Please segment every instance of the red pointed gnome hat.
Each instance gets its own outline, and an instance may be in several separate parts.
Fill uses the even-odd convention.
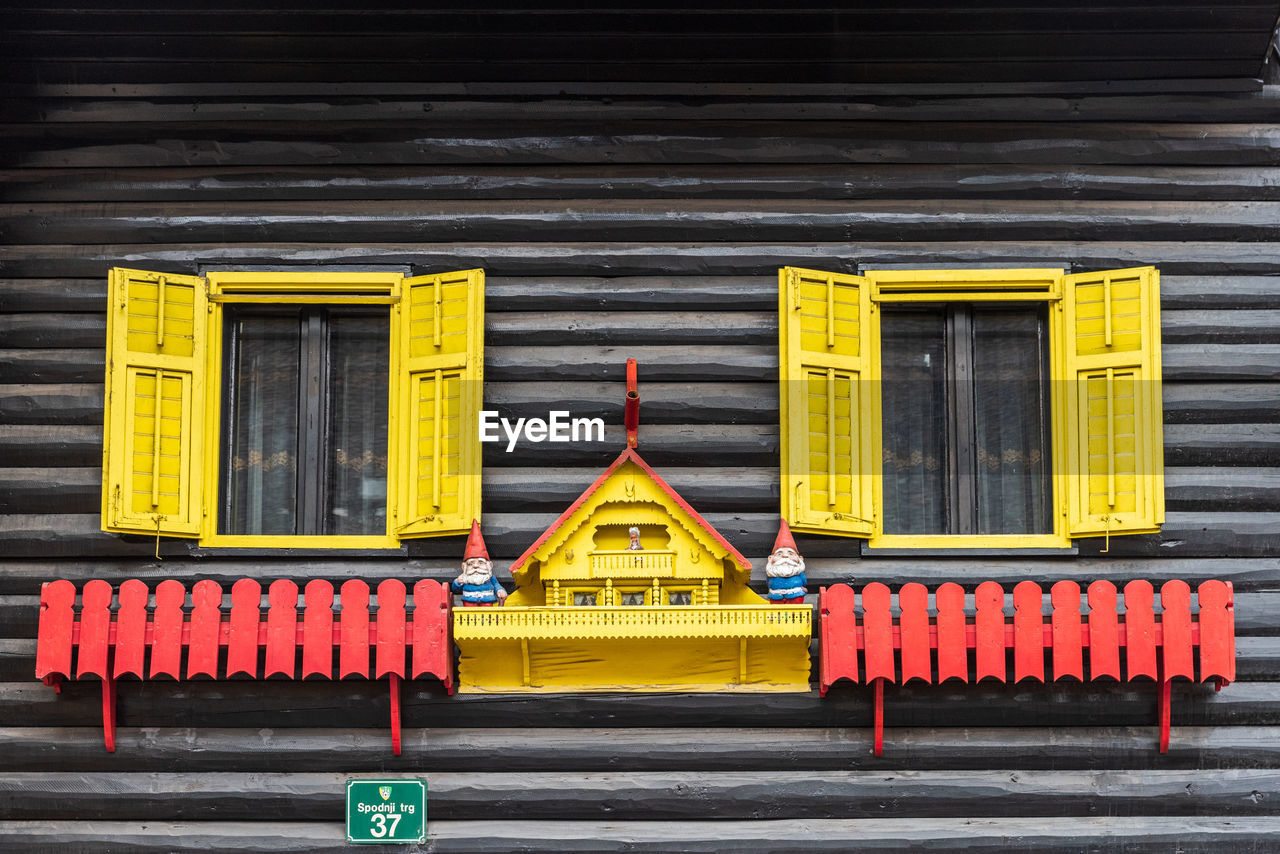
[[[774,552],[783,547],[789,548],[798,553],[798,549],[793,539],[788,525],[785,519],[781,519],[779,532],[773,546]]]
[[[489,555],[477,521],[473,520],[464,555],[464,560],[468,560],[474,558],[480,558],[489,559]]]

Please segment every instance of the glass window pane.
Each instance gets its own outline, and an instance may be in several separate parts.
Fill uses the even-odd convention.
[[[641,606],[645,604],[645,594],[642,592],[623,592],[620,597],[620,604],[624,606]]]
[[[220,528],[223,533],[251,535],[291,535],[296,533],[296,486],[299,382],[300,324],[295,316],[241,316],[232,321],[232,354],[225,397],[230,435],[223,467],[227,493]]]
[[[882,318],[882,391],[884,532],[891,534],[939,534],[948,532],[946,511],[947,425],[944,354],[946,318],[943,310],[913,311],[885,309]]]
[[[670,606],[684,606],[691,605],[692,599],[692,595],[691,591],[677,591],[669,593],[668,600]]]
[[[341,316],[330,314],[329,357],[325,503],[323,533],[337,535],[381,535],[386,534],[388,426],[387,422],[389,339],[387,316]]]
[[[1050,444],[1047,417],[1047,393],[1044,324],[1039,310],[1029,309],[1017,311],[974,310],[974,355],[977,516],[978,534],[1035,534],[1052,532],[1050,497]]]
[[[573,606],[596,606],[597,593],[585,593],[575,592],[573,595]]]

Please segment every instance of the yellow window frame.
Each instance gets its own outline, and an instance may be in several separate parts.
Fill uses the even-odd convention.
[[[481,459],[477,425],[483,386],[483,270],[472,270],[416,277],[384,272],[211,272],[202,278],[114,268],[110,275],[106,418],[104,436],[103,530],[198,539],[200,547],[363,549],[398,548],[405,538],[464,533],[479,516]],[[387,529],[383,535],[230,535],[217,532],[220,477],[224,308],[243,304],[388,305],[389,364]],[[425,390],[433,379],[436,396],[443,395],[447,379],[457,391],[449,423],[456,423],[456,435],[441,437],[441,404],[416,397],[419,382]],[[423,514],[422,506],[441,508],[441,479],[448,476],[454,508]],[[441,447],[453,447],[454,468],[446,470]],[[435,435],[418,435],[422,423],[436,424]],[[152,429],[140,436],[139,419]],[[175,345],[182,349],[178,357],[167,354]],[[179,308],[166,310],[166,297]]]
[[[869,271],[860,276],[786,267],[779,274],[780,334],[782,513],[794,530],[866,538],[870,548],[931,550],[1069,548],[1074,537],[1152,532],[1163,522],[1163,452],[1161,432],[1158,271],[1149,267],[1070,275],[1059,269],[925,270]],[[883,429],[879,306],[888,303],[944,303],[948,302],[1047,303],[1048,311],[1053,531],[1043,535],[888,535],[883,528]],[[1119,331],[1112,341],[1111,282],[1126,282],[1140,294],[1129,314],[1127,351]],[[821,370],[833,373],[843,364],[853,377],[844,412],[837,411],[831,390],[822,412]],[[1127,450],[1116,439],[1118,417],[1131,419],[1132,470],[1117,476],[1115,460]],[[1097,302],[1097,292],[1105,293],[1105,343],[1099,337],[1097,317],[1084,318],[1076,303]],[[1132,392],[1127,409],[1117,417],[1113,389],[1126,381]],[[1128,513],[1117,511],[1117,492],[1127,486],[1136,494]],[[852,497],[855,517],[837,512],[836,496]],[[837,492],[835,475],[844,463],[851,485]],[[841,302],[835,295],[840,287],[861,296]],[[839,342],[840,329],[852,330],[853,344]],[[856,362],[834,355],[842,347],[856,354]],[[831,509],[824,514],[821,500],[809,501],[814,494],[827,497]],[[1076,296],[1089,287],[1093,296]]]

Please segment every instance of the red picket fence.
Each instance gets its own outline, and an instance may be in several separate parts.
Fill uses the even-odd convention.
[[[94,579],[83,585],[77,619],[75,586],[64,579],[42,585],[35,676],[59,690],[62,679],[94,677],[102,681],[104,738],[108,752],[115,748],[116,679],[183,679],[182,662],[186,652],[185,678],[333,678],[334,649],[338,649],[338,678],[389,678],[393,753],[401,750],[400,680],[435,676],[453,694],[451,594],[446,584],[424,579],[413,587],[413,616],[409,620],[405,584],[392,578],[378,584],[376,612],[371,622],[369,585],[356,579],[342,584],[336,610],[333,585],[318,579],[305,586],[302,619],[298,620],[298,586],[285,578],[270,584],[266,620],[261,619],[262,590],[258,580],[241,579],[232,584],[230,612],[224,615],[222,585],[205,579],[193,586],[189,611],[185,610],[187,592],[181,581],[162,580],[154,589],[154,605],[149,609],[150,592],[143,581],[127,580],[115,592],[108,582]],[[225,665],[219,666],[220,650],[226,648]]]
[[[1040,585],[1026,580],[1014,586],[1012,621],[1005,618],[1005,589],[990,580],[975,588],[973,617],[966,612],[965,590],[957,583],[945,583],[935,590],[935,614],[930,614],[928,590],[920,583],[907,583],[898,590],[898,616],[893,615],[890,588],[873,582],[862,588],[860,622],[853,588],[842,584],[820,590],[820,694],[841,678],[875,686],[875,754],[882,754],[884,683],[905,684],[915,679],[933,685],[957,678],[960,682],[1046,680],[1045,665],[1048,657],[1054,680],[1085,680],[1086,652],[1090,680],[1128,681],[1147,677],[1159,685],[1160,751],[1168,752],[1172,679],[1196,680],[1194,669],[1198,649],[1199,681],[1213,680],[1219,689],[1236,678],[1232,584],[1216,580],[1203,582],[1197,590],[1198,612],[1193,614],[1190,586],[1176,579],[1162,585],[1158,613],[1152,583],[1140,580],[1124,585],[1123,609],[1114,583],[1096,581],[1087,588],[1088,613],[1082,615],[1080,586],[1073,581],[1059,581],[1050,590],[1051,613],[1046,617]]]

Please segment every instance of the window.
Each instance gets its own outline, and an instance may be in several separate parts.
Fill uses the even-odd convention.
[[[1074,537],[1154,531],[1164,519],[1159,368],[1158,274],[1152,267],[1067,276],[1056,270],[885,271],[858,276],[785,268],[780,272],[783,513],[795,530],[867,537],[873,547],[1063,547]]]
[[[617,589],[615,593],[617,604],[621,606],[643,606],[647,604],[647,591],[643,590],[621,589]]]
[[[597,605],[598,592],[588,592],[574,591],[572,594],[572,602],[573,606],[584,607],[593,607]]]
[[[482,380],[483,272],[478,270],[411,278],[392,273],[211,273],[205,278],[116,269],[111,273],[103,505],[103,529],[125,533],[193,537],[210,546],[390,547],[407,538],[465,532],[479,513],[480,453],[477,426]]]
[[[690,588],[685,590],[666,590],[669,606],[688,606],[692,604],[693,593]]]

